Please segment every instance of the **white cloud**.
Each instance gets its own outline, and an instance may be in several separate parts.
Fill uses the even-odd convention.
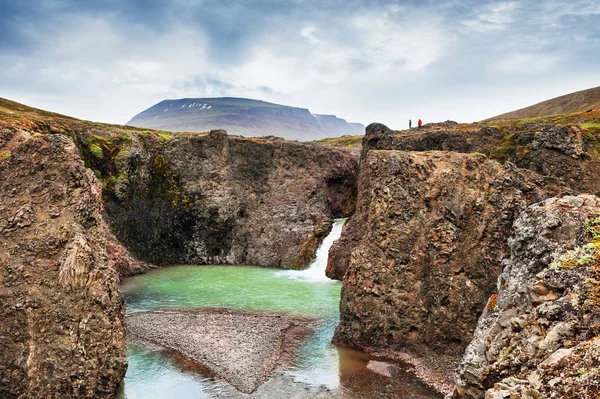
[[[506,29],[514,20],[514,14],[518,8],[518,4],[515,2],[500,2],[502,3],[493,4],[486,6],[473,18],[461,22],[469,31],[483,33],[481,32],[501,31]]]
[[[20,25],[23,36],[36,45],[26,51],[0,52],[0,84],[3,96],[44,108],[87,119],[123,123],[135,114],[165,98],[212,96],[244,96],[309,108],[314,113],[333,113],[352,121],[370,122],[379,121],[402,128],[409,117],[430,121],[450,119],[473,121],[516,108],[520,100],[534,98],[561,90],[565,92],[597,85],[598,74],[587,59],[592,45],[587,35],[600,33],[599,28],[580,29],[569,16],[592,18],[600,13],[600,5],[593,1],[582,0],[567,4],[546,0],[531,4],[521,1],[483,2],[474,7],[461,1],[447,2],[440,6],[420,5],[341,6],[339,2],[314,4],[304,1],[301,8],[283,12],[267,10],[252,15],[263,18],[258,24],[249,21],[241,5],[231,12],[222,7],[224,24],[199,24],[192,15],[192,9],[202,12],[203,2],[179,0],[178,5],[185,5],[190,15],[178,15],[159,29],[139,23],[126,24],[110,12],[56,14],[43,25],[35,20]],[[537,96],[514,95],[527,90],[534,90]],[[238,57],[216,59],[215,52]],[[210,12],[218,12],[213,3]],[[235,39],[226,39],[229,32]]]
[[[300,35],[309,42],[309,43],[314,45],[320,43],[320,40],[316,37],[315,33],[317,30],[316,26],[310,25],[305,27],[300,30]]]

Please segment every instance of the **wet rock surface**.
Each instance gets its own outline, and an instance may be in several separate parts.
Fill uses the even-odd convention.
[[[445,152],[407,153],[397,151],[378,151],[370,150],[361,163],[357,210],[345,229],[341,239],[332,247],[328,273],[343,277],[340,323],[333,342],[371,351],[389,352],[407,350],[430,355],[433,360],[442,355],[459,358],[470,341],[481,311],[496,288],[496,281],[502,270],[502,261],[509,253],[506,239],[517,216],[529,204],[546,198],[550,193],[563,190],[554,180],[540,177],[529,171],[518,169],[510,165],[504,166],[483,156]],[[330,261],[345,259],[339,265],[348,267],[346,272]]]
[[[459,380],[453,398],[575,398],[588,399],[597,398],[600,391],[600,339],[600,310],[598,298],[600,255],[596,246],[599,233],[600,200],[596,196],[583,195],[576,197],[553,198],[528,207],[514,223],[514,234],[509,241],[511,254],[498,281],[498,294],[492,297],[479,321],[473,340],[466,351],[459,370]]]
[[[113,398],[127,367],[124,318],[124,301],[120,293],[119,278],[114,262],[121,257],[108,258],[106,245],[110,233],[101,216],[102,209],[101,186],[90,170],[85,167],[73,142],[63,134],[47,135],[17,130],[4,130],[2,136],[0,153],[8,154],[0,158],[0,350],[0,398]]]
[[[226,380],[243,393],[252,393],[272,376],[276,369],[288,365],[299,340],[311,330],[310,320],[276,315],[245,313],[228,310],[214,310],[205,309],[194,311],[185,311],[143,312],[127,316],[128,331],[134,336],[177,351],[207,367],[211,372]]]

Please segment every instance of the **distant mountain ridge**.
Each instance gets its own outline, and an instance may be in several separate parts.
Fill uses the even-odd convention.
[[[518,119],[539,117],[588,111],[586,110],[600,110],[600,86],[593,88],[579,91],[544,101],[525,108],[506,113],[487,119],[485,120]]]
[[[190,98],[170,100],[164,100],[137,115],[130,120],[127,125],[180,132],[184,131],[197,132],[209,131],[215,129],[225,129],[231,134],[253,137],[272,135],[282,137],[289,140],[309,141],[335,136],[364,134],[365,126],[359,123],[349,123],[345,120],[332,115],[311,114],[308,109],[286,106],[252,99],[229,97],[221,98]]]

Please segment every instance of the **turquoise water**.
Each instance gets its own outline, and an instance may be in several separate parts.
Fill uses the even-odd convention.
[[[307,282],[288,271],[246,266],[177,266],[154,271],[125,280],[122,288],[127,304],[127,313],[170,308],[196,308],[200,307],[227,308],[257,312],[285,313],[299,316],[318,317],[337,316],[341,286],[340,282],[330,280],[321,282]]]
[[[317,252],[315,262],[306,271],[287,271],[247,266],[173,266],[126,279],[121,286],[127,303],[127,314],[161,309],[228,308],[244,311],[287,314],[318,319],[315,331],[303,341],[291,368],[285,371],[285,384],[295,389],[294,394],[282,385],[261,396],[266,398],[313,397],[309,395],[298,396],[297,383],[305,383],[335,392],[343,392],[343,397],[361,398],[366,397],[439,398],[408,377],[387,379],[365,370],[369,357],[359,352],[333,346],[331,340],[339,319],[340,282],[327,279],[324,274],[329,248],[341,233],[344,220],[336,220],[331,232]],[[144,343],[128,342],[129,367],[117,399],[171,399],[236,398],[242,396],[227,384],[210,377],[200,366],[174,353]]]
[[[296,364],[289,372],[298,380],[318,385],[325,385],[333,389],[338,387],[339,350],[329,343],[339,318],[338,308],[341,286],[340,282],[329,280],[317,281],[304,279],[302,273],[247,266],[175,266],[154,271],[124,280],[122,287],[127,304],[127,313],[172,308],[228,308],[253,312],[282,313],[319,319],[315,333],[308,337],[299,352]],[[143,345],[133,343],[128,346],[129,366],[120,398],[208,398],[214,389],[212,380],[203,377],[193,370],[186,372],[181,360],[165,355],[155,348],[148,348]]]

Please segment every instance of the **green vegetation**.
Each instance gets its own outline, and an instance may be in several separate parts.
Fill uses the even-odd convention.
[[[557,271],[573,269],[575,267],[600,266],[600,216],[585,222],[584,227],[591,236],[590,242],[563,253],[557,253],[553,254],[553,261],[549,264],[549,269]]]
[[[501,357],[498,361],[498,363],[503,363],[508,357],[513,350],[513,347],[509,345]]]
[[[362,145],[363,135],[353,136],[346,135],[339,137],[327,138],[315,141],[312,142],[319,145],[347,148],[357,148]]]
[[[592,122],[584,122],[579,125],[581,129],[588,131],[590,131],[596,133],[600,133],[600,123]]]
[[[152,183],[153,187],[156,191],[161,193],[161,196],[167,199],[173,209],[188,209],[192,208],[194,204],[198,205],[197,200],[195,203],[187,196],[183,192],[177,176],[171,171],[168,161],[161,155],[157,155],[154,159],[151,174]]]
[[[103,157],[103,150],[97,145],[93,143],[91,143],[88,148],[89,148],[90,153],[95,157],[99,159],[102,159]]]
[[[593,264],[597,261],[598,253],[598,246],[592,242],[561,254],[555,254],[552,261],[549,266],[549,269],[558,271],[563,270],[568,270],[575,267],[582,266],[588,266]]]
[[[166,133],[159,133],[158,136],[159,140],[164,144],[166,144],[171,139],[171,135]]]

